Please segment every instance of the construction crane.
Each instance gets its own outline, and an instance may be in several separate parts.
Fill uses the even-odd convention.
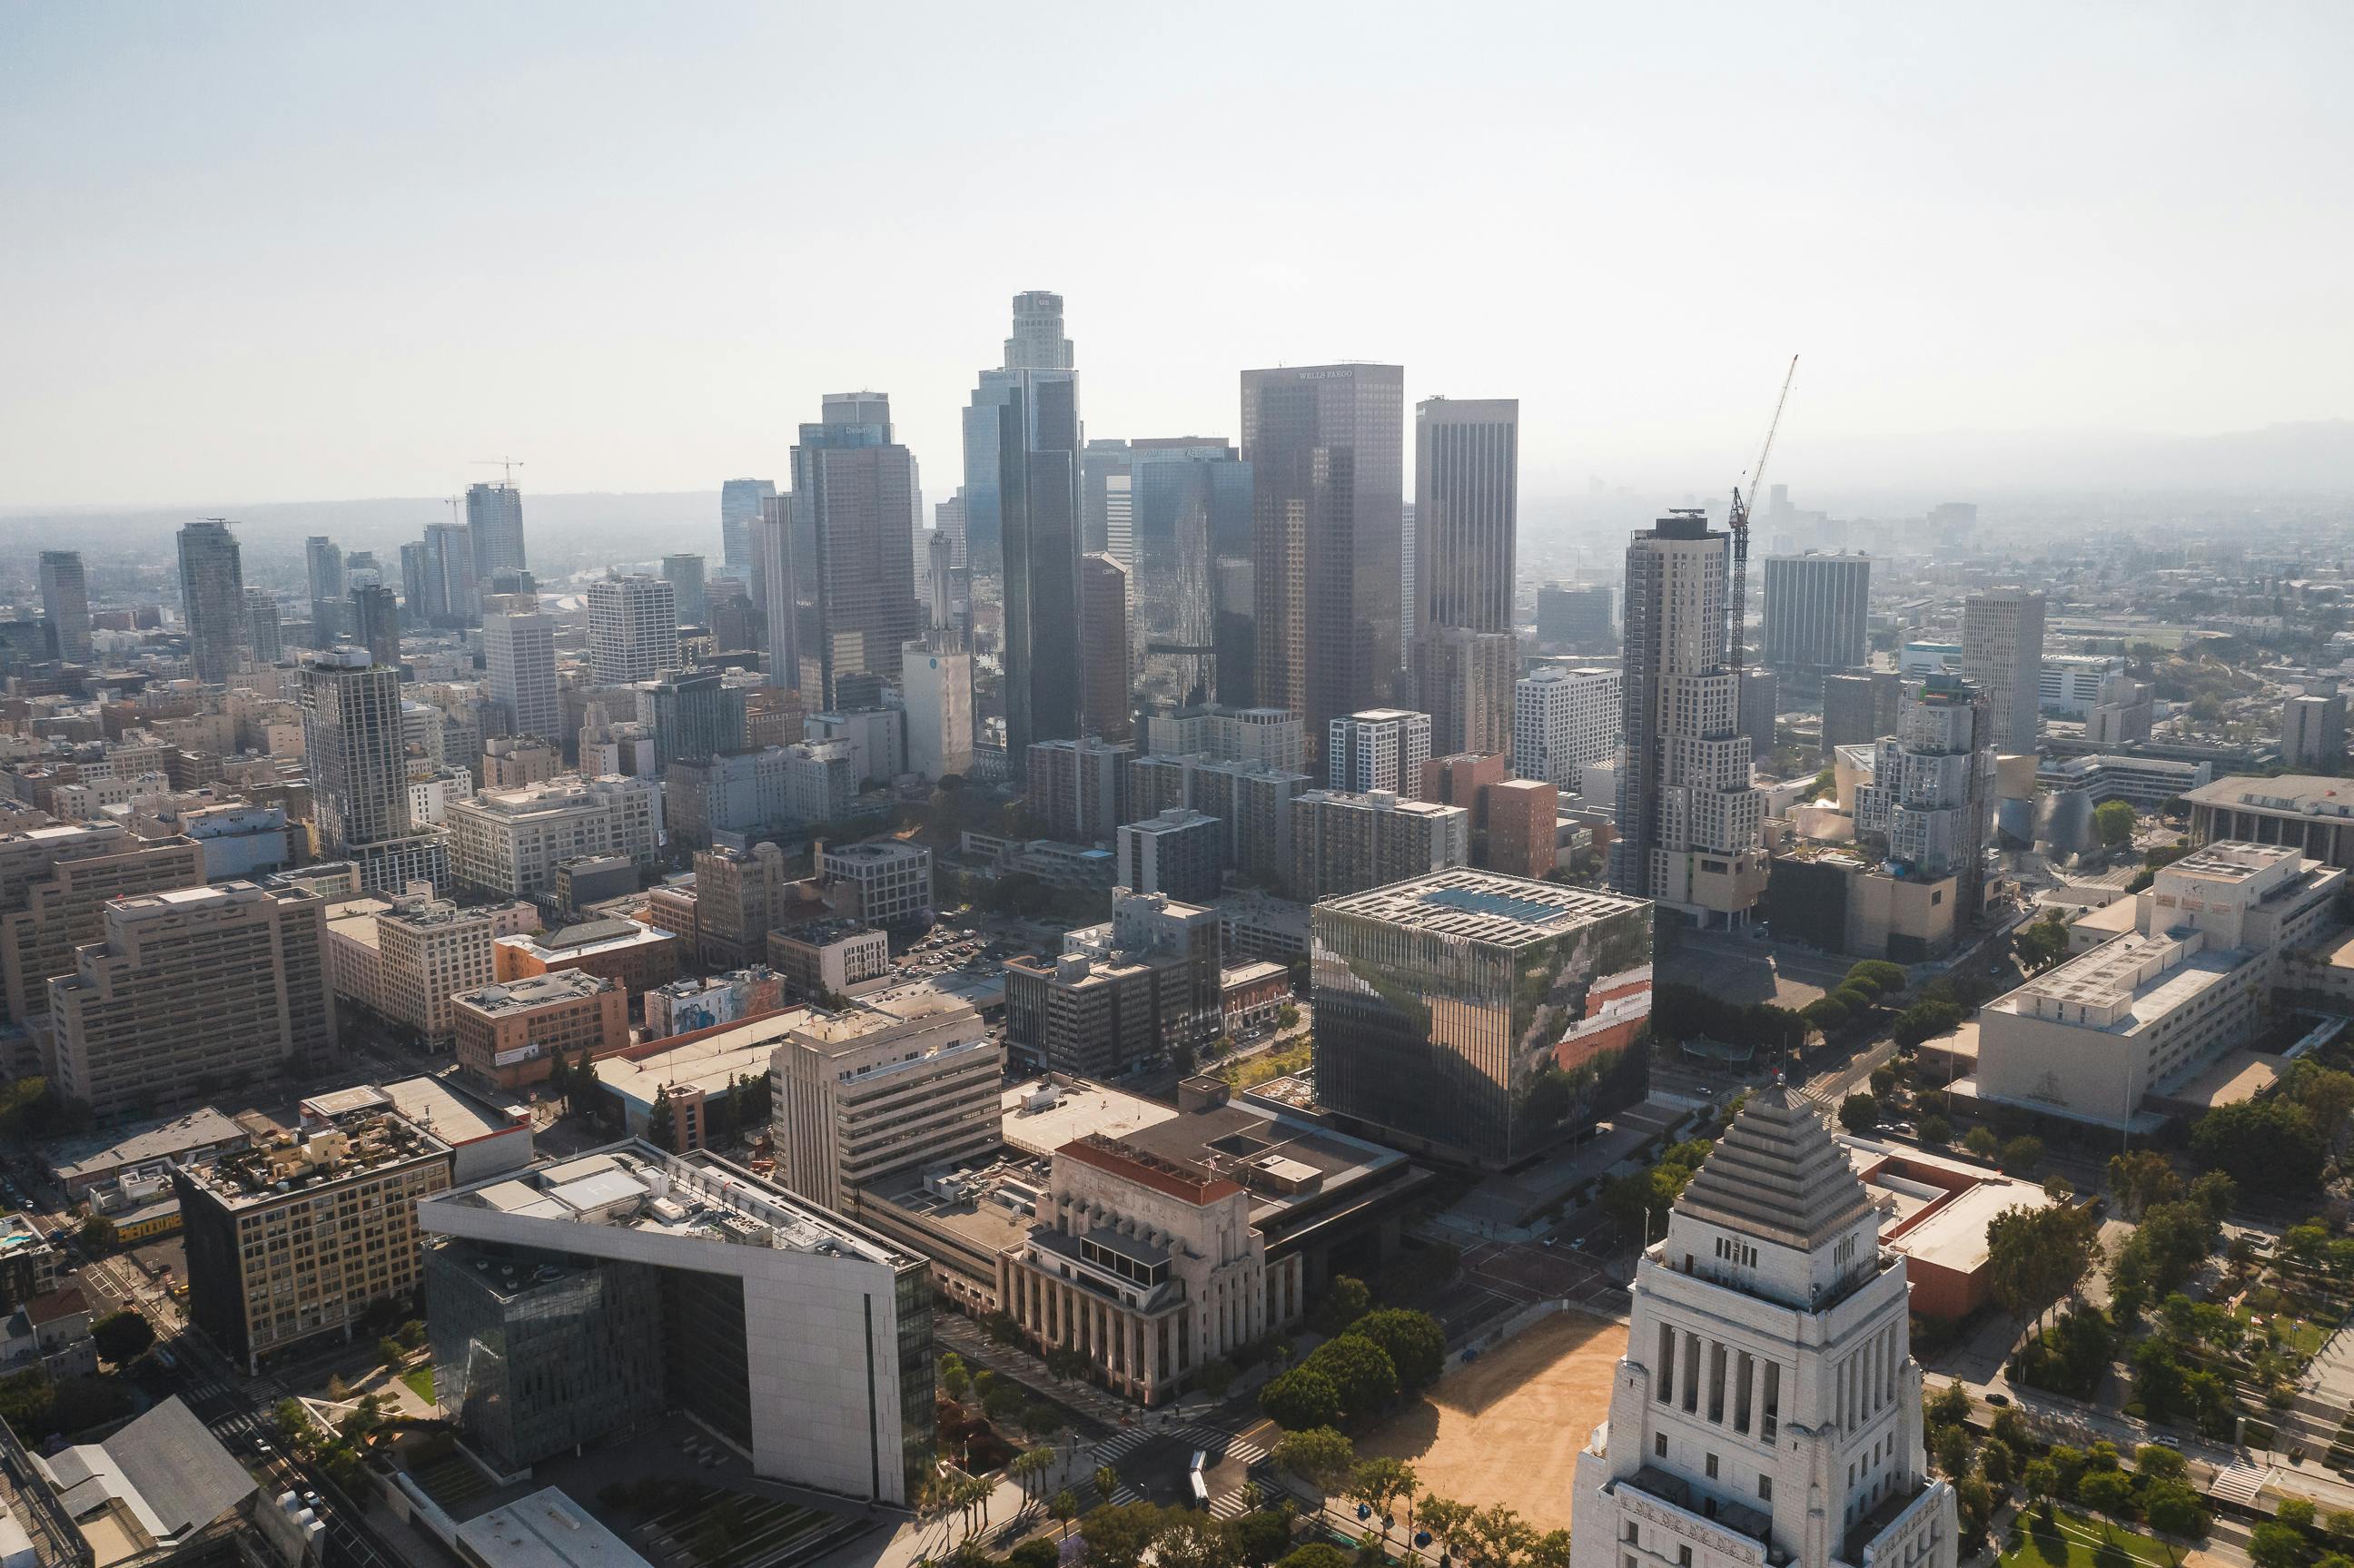
[[[1755,464],[1744,475],[1750,493],[1745,500],[1739,483],[1734,489],[1728,520],[1733,550],[1730,608],[1729,666],[1736,677],[1743,669],[1745,620],[1745,596],[1749,535],[1750,505],[1762,487],[1765,470],[1789,391],[1798,356],[1794,354]]]
[[[502,458],[492,460],[471,460],[474,464],[480,466],[501,466],[503,470],[503,486],[512,487],[512,468],[525,466],[522,460]]]

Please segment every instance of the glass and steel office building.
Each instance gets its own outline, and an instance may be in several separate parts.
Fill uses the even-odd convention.
[[[517,1467],[622,1431],[650,1414],[682,1408],[741,1452],[760,1478],[905,1507],[929,1469],[934,1444],[929,1297],[926,1260],[709,1153],[675,1157],[632,1139],[567,1161],[456,1189],[418,1204],[419,1226],[438,1240],[426,1271],[438,1392],[471,1445]]]
[[[1305,717],[1312,771],[1322,777],[1322,747],[1331,719],[1391,701],[1402,659],[1404,415],[1402,366],[1357,363],[1241,372],[1241,456],[1253,471],[1253,590],[1256,704],[1288,709]]]
[[[667,1408],[659,1271],[644,1266],[597,1263],[527,1249],[451,1242],[428,1251],[426,1273],[436,1396],[478,1452],[501,1470],[516,1471],[561,1453],[618,1437]]]
[[[1182,707],[1214,699],[1246,706],[1254,675],[1249,633],[1252,472],[1226,442],[1174,438],[1137,440],[1129,448],[1136,631],[1143,652],[1137,683],[1140,694]]]
[[[1573,1072],[1639,1037],[1648,1018],[1652,908],[1646,900],[1467,869],[1447,871],[1320,903],[1313,909],[1310,952],[1316,1017],[1314,1082],[1320,1105],[1389,1141],[1467,1165],[1501,1169],[1564,1137],[1580,1092]]]

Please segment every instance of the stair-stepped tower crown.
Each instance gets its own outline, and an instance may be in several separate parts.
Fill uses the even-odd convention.
[[[1670,1217],[1665,1256],[1669,1264],[1790,1305],[1820,1305],[1877,1267],[1878,1214],[1846,1154],[1829,1133],[1817,1107],[1778,1083],[1753,1094],[1681,1197]]]

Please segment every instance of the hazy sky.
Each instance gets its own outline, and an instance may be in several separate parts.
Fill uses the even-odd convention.
[[[518,454],[527,492],[684,489],[784,471],[793,428],[829,389],[885,389],[935,497],[958,482],[957,408],[999,350],[1017,289],[1065,293],[1092,435],[1234,434],[1238,368],[1344,357],[1402,361],[1410,394],[1522,397],[1526,493],[1579,489],[1589,472],[1721,490],[1748,460],[1789,353],[1805,353],[1776,476],[1798,479],[1810,445],[1937,431],[2217,431],[2354,414],[2352,5],[67,5],[0,7],[0,504],[436,495],[496,472],[469,460]]]

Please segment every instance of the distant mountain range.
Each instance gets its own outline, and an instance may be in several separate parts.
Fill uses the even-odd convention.
[[[1805,507],[1888,512],[1923,509],[1937,501],[2068,493],[2194,493],[2254,499],[2267,495],[2354,495],[2354,420],[2323,420],[2200,437],[2095,431],[2060,433],[1955,432],[1894,437],[1843,438],[1787,431],[1771,477],[1790,482],[1794,499]],[[206,515],[229,516],[259,555],[277,556],[313,534],[330,535],[347,549],[374,549],[392,567],[399,546],[452,514],[444,499],[392,498],[293,503],[194,503],[176,507],[0,508],[0,555],[27,552],[77,537],[96,556],[154,556],[185,521]],[[716,484],[705,491],[627,493],[525,494],[526,525],[535,564],[551,577],[578,567],[653,559],[676,549],[719,555]],[[1596,452],[1587,465],[1612,476],[1611,511],[1627,504],[1681,503],[1708,474],[1697,466],[1670,474],[1658,460],[1615,464]],[[1532,476],[1523,482],[1525,521],[1539,526],[1594,510],[1599,499]],[[1733,480],[1728,473],[1702,492],[1712,508]]]

